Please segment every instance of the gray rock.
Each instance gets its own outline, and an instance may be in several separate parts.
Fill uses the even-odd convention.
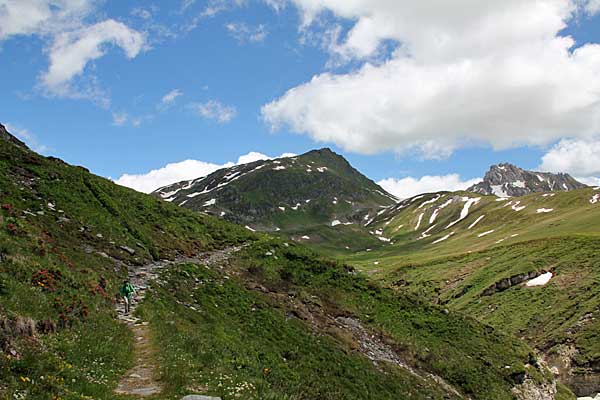
[[[127,246],[119,246],[120,249],[124,251],[125,251],[131,255],[133,255],[135,254],[135,250]]]
[[[504,197],[509,196],[522,196],[536,192],[567,191],[586,187],[587,186],[577,181],[569,175],[564,173],[555,174],[551,173],[528,171],[507,163],[497,165],[493,165],[486,174],[483,181],[466,189],[469,191],[486,195],[495,195]]]
[[[186,395],[180,400],[221,400],[221,398],[220,397],[216,397],[200,395]]]

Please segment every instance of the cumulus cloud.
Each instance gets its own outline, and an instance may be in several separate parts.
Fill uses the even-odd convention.
[[[50,62],[48,70],[42,74],[41,79],[42,85],[53,94],[60,95],[68,95],[71,91],[70,81],[75,77],[82,74],[86,66],[90,61],[100,58],[107,52],[107,43],[120,47],[130,59],[138,55],[143,48],[145,40],[143,35],[120,22],[111,19],[73,31],[63,32],[55,36],[53,44],[48,50]]]
[[[412,197],[419,194],[442,191],[453,191],[464,190],[473,185],[480,182],[481,178],[470,179],[463,181],[458,174],[451,174],[442,176],[424,176],[420,178],[407,177],[399,179],[393,178],[388,178],[377,182],[380,186],[390,193],[401,199]]]
[[[105,55],[111,45],[120,47],[128,58],[134,58],[145,48],[145,35],[120,22],[109,19],[89,25],[85,21],[93,12],[98,1],[92,0],[0,0],[0,42],[19,35],[38,35],[47,43],[45,51],[49,59],[48,69],[39,75],[39,86],[45,94],[54,96],[92,100],[107,108],[109,99],[106,91],[102,89],[94,75],[83,77],[87,64]],[[80,78],[77,84],[73,82],[75,78]]]
[[[600,0],[590,0],[585,6],[587,11],[590,15],[594,15],[600,12]]]
[[[237,109],[233,106],[224,105],[216,100],[210,100],[204,103],[191,103],[189,106],[194,112],[200,116],[205,119],[214,120],[222,124],[229,122],[237,115]]]
[[[36,34],[43,35],[52,33],[79,26],[82,19],[92,11],[93,7],[92,1],[88,0],[0,0],[0,41],[4,40],[15,35],[31,35]]]
[[[274,158],[258,152],[250,152],[250,153],[240,156],[236,162],[227,162],[223,164],[219,164],[196,160],[187,160],[175,163],[170,163],[163,167],[144,174],[125,174],[116,180],[116,183],[145,193],[149,193],[161,187],[181,181],[194,179],[205,176],[222,168],[227,168],[236,165],[249,163],[260,160],[265,160]],[[275,158],[290,157],[296,155],[291,153],[285,153],[280,156]]]
[[[225,25],[225,27],[231,36],[237,40],[240,44],[247,43],[255,43],[264,41],[268,34],[266,27],[262,24],[255,26],[250,26],[244,23],[229,23]]]
[[[600,131],[600,44],[587,44],[577,47],[573,39],[560,33],[570,20],[581,13],[591,13],[596,0],[510,0],[493,2],[466,0],[448,2],[400,0],[394,1],[353,0],[291,0],[301,11],[305,25],[309,26],[320,14],[329,13],[342,20],[351,21],[354,25],[329,48],[336,56],[360,63],[358,68],[339,73],[327,72],[314,76],[310,81],[293,88],[262,108],[263,119],[274,129],[286,127],[293,131],[309,135],[316,141],[335,143],[346,150],[370,154],[390,150],[400,153],[415,149],[428,158],[446,157],[461,146],[490,145],[497,150],[524,145],[545,145],[573,133],[587,139]],[[372,61],[388,43],[395,43],[395,49],[382,61]]]
[[[600,139],[592,140],[580,140],[564,139],[551,148],[542,158],[542,162],[538,169],[542,171],[557,172],[566,172],[577,177],[583,181],[587,178],[598,179],[593,176],[600,176],[600,165],[597,160],[600,160]]]

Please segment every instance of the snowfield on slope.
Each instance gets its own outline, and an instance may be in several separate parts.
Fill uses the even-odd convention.
[[[548,213],[554,211],[554,209],[540,208],[535,212],[540,213]]]
[[[530,280],[526,283],[526,286],[530,287],[537,286],[543,286],[547,284],[550,280],[552,278],[553,274],[552,272],[547,272],[543,274],[542,274],[535,278]]]
[[[449,224],[446,228],[447,229],[451,227],[466,218],[469,214],[469,210],[471,206],[479,202],[481,198],[475,198],[463,197],[462,200],[466,203],[461,211],[459,218],[453,222]]]

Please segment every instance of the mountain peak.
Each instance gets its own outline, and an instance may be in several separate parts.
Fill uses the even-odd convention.
[[[158,189],[153,193],[158,197],[193,210],[220,216],[231,221],[250,226],[254,229],[272,231],[294,231],[318,225],[330,225],[334,221],[348,224],[365,222],[364,216],[396,203],[395,198],[351,166],[345,158],[328,148],[320,148],[297,156],[270,160],[264,160],[222,169],[202,178],[181,182]]]
[[[466,189],[469,191],[486,195],[495,195],[501,197],[521,196],[536,192],[567,191],[586,187],[587,186],[579,182],[566,173],[553,173],[530,171],[525,170],[511,163],[501,163],[496,165],[492,165],[486,174],[483,181]]]

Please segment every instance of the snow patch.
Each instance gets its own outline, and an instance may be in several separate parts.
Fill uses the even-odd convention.
[[[461,211],[459,218],[455,221],[449,224],[446,228],[447,229],[466,218],[468,215],[470,207],[475,204],[479,202],[481,198],[475,198],[463,197],[462,200],[466,203]]]
[[[212,199],[211,199],[205,202],[203,206],[205,207],[215,205],[216,203],[216,199],[214,198]]]
[[[310,239],[310,236],[305,235],[301,237],[301,239],[308,240]]]
[[[434,228],[435,228],[436,224],[432,225],[427,229],[427,230],[423,232],[419,238],[416,240],[420,240],[431,236],[432,235],[428,233]]]
[[[256,230],[246,225],[245,228],[250,231],[252,232],[256,232]]]
[[[417,223],[415,227],[415,231],[419,229],[422,219],[424,215],[424,213],[421,213],[418,218],[418,219]]]
[[[541,196],[543,197],[551,197],[555,196],[555,193],[546,193]]]
[[[468,228],[468,230],[472,229],[473,227],[485,217],[485,215],[482,215],[478,217]]]
[[[530,287],[535,286],[543,286],[547,284],[553,276],[553,272],[547,272],[543,274],[542,274],[535,278],[530,280],[526,283],[526,286]]]
[[[342,223],[338,220],[335,220],[331,222],[331,226],[333,227],[341,224]]]
[[[503,185],[490,185],[491,189],[492,189],[492,193],[498,197],[509,197],[509,196],[505,191],[503,187]]]
[[[421,204],[419,205],[418,209],[420,209],[426,205],[429,204],[431,204],[437,201],[441,196],[442,195],[437,195],[437,196],[429,200],[425,201]]]
[[[322,173],[328,170],[328,168],[326,167],[318,167],[317,170],[318,172]]]
[[[492,233],[496,230],[490,230],[485,232],[484,232],[480,234],[478,234],[478,237],[482,237]]]
[[[515,211],[520,211],[526,208],[526,206],[520,206],[518,205],[522,202],[520,201],[516,201],[512,206],[511,208]]]
[[[391,239],[383,237],[384,236],[378,236],[378,239],[383,242],[390,242],[391,240]]]
[[[600,201],[600,194],[596,194],[588,201],[592,204],[594,204]]]
[[[279,210],[281,210],[283,212],[287,209],[284,207],[279,206],[279,208],[278,206]]]
[[[452,236],[456,232],[452,232],[450,233],[439,239],[438,239],[431,244],[436,244],[446,240]]]
[[[278,166],[272,169],[276,171],[282,170],[284,170],[287,168],[284,166]]]
[[[512,183],[511,182],[512,186],[521,188],[525,188],[526,186],[524,181],[517,181]]]
[[[449,205],[453,202],[453,199],[450,199],[444,203],[434,210],[429,220],[429,224],[432,224],[436,219],[440,211],[441,210]]]
[[[540,208],[535,211],[538,213],[548,213],[553,211],[555,209]]]

